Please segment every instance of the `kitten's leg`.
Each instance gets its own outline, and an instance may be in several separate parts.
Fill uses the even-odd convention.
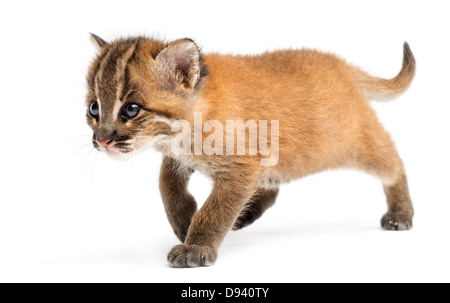
[[[367,145],[361,155],[359,163],[363,165],[363,169],[381,178],[384,188],[387,200],[388,207],[388,211],[383,217],[381,221],[382,228],[386,230],[410,230],[413,226],[413,221],[414,211],[412,202],[410,197],[407,179],[403,164],[389,135],[383,130],[379,130],[376,137],[366,140]]]
[[[263,189],[259,189],[245,206],[239,217],[236,221],[233,226],[233,230],[239,230],[246,227],[250,225],[260,218],[267,209],[274,205],[279,192],[279,188],[273,189]]]
[[[388,205],[388,213],[382,217],[381,224],[384,230],[410,230],[413,226],[413,221],[414,211],[409,192],[407,180],[405,173],[403,171],[402,173],[395,183],[383,185],[386,194]]]
[[[189,179],[193,172],[193,170],[182,166],[175,160],[168,157],[164,157],[161,169],[160,178],[160,190],[162,198],[169,221],[176,235],[182,243],[184,242],[193,216],[197,210],[197,205],[194,198],[188,191],[187,187]]]
[[[194,215],[185,243],[177,246],[172,249],[168,256],[168,261],[171,266],[176,268],[208,266],[214,264],[219,247],[225,236],[230,230],[243,208],[245,204],[252,196],[256,188],[257,178],[252,178],[246,179],[242,176],[242,172],[238,172],[233,176],[225,177],[215,180],[215,185],[211,194],[201,209]]]

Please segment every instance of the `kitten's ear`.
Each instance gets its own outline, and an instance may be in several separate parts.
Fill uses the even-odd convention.
[[[199,48],[191,39],[182,39],[174,42],[169,45],[158,54],[156,58],[155,71],[157,77],[160,83],[164,85],[169,85],[176,88],[180,88],[185,91],[193,91],[201,76],[201,60]]]
[[[91,33],[91,41],[96,47],[99,51],[101,50],[108,45],[108,42],[107,42],[98,36],[94,34]]]

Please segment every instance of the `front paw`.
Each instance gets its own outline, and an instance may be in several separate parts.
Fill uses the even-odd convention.
[[[206,246],[188,245],[184,244],[175,246],[170,252],[168,256],[168,261],[170,266],[176,268],[191,268],[209,266],[213,265],[215,262],[217,257],[217,253],[211,248]]]
[[[413,219],[411,215],[402,214],[386,213],[388,214],[384,215],[381,221],[382,228],[385,230],[396,231],[403,231],[412,229],[413,225]]]

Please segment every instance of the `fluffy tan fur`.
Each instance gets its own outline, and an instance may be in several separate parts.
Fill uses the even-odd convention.
[[[268,208],[272,206],[278,193],[279,184],[321,171],[343,167],[354,168],[367,172],[380,178],[385,188],[389,209],[382,221],[383,228],[389,230],[405,230],[412,227],[413,209],[409,195],[403,164],[389,135],[378,121],[367,99],[387,100],[394,98],[406,90],[411,83],[415,72],[415,61],[409,46],[405,43],[403,68],[398,76],[391,80],[375,78],[334,55],[312,50],[287,50],[268,53],[257,56],[228,56],[217,54],[201,54],[196,44],[191,40],[183,39],[170,44],[146,38],[126,39],[108,43],[93,35],[101,51],[93,63],[88,76],[88,105],[95,101],[100,102],[101,114],[97,120],[88,114],[88,121],[94,131],[94,146],[98,140],[127,137],[133,151],[151,143],[165,155],[161,171],[160,188],[169,220],[182,243],[169,252],[168,262],[175,267],[193,267],[210,265],[215,262],[220,244],[230,228],[239,229],[253,223]],[[279,120],[279,158],[276,166],[262,167],[260,160],[268,157],[260,154],[254,156],[206,155],[174,155],[167,144],[177,135],[170,130],[176,120],[187,120],[194,129],[194,112],[201,112],[203,121],[216,120],[226,124],[226,120]],[[196,202],[187,190],[187,181],[194,170],[202,170],[214,180],[214,189],[203,207],[198,212]],[[116,119],[114,110],[131,101],[141,104],[144,109],[135,120],[124,121]],[[203,133],[204,140],[210,133]]]

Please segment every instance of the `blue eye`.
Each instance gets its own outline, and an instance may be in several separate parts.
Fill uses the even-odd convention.
[[[134,103],[129,103],[125,104],[122,111],[122,115],[127,119],[132,119],[136,117],[139,113],[141,109],[141,108],[138,104]]]
[[[98,102],[94,101],[95,102],[92,102],[89,108],[89,112],[90,114],[93,118],[97,118],[99,115],[99,106]]]

